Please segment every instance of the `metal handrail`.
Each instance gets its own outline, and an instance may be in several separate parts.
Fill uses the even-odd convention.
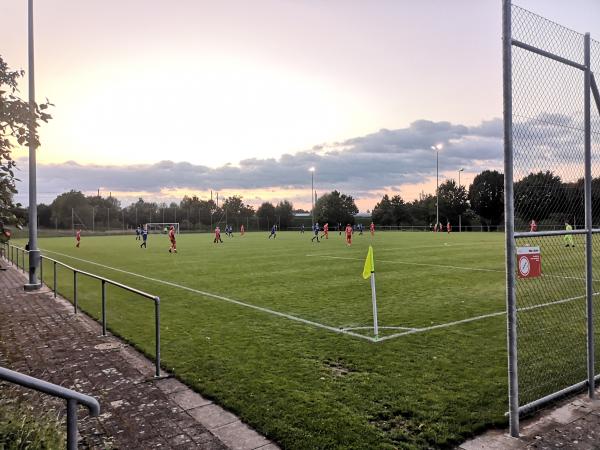
[[[73,272],[73,297],[74,313],[78,314],[78,290],[77,275],[80,274],[101,281],[102,303],[102,334],[106,337],[106,283],[133,293],[153,301],[155,306],[155,350],[156,354],[155,363],[155,377],[160,377],[160,298],[140,290],[101,276],[77,269],[62,262],[40,254],[40,280],[43,284],[43,259],[53,262],[53,291],[55,299],[57,295],[57,265],[61,266]],[[3,252],[5,259],[7,254],[9,255],[8,261],[14,265],[14,254],[16,249],[16,265],[19,269],[19,253],[22,253],[22,266],[21,270],[25,273],[25,255],[29,250],[5,242],[4,246],[9,250]]]
[[[92,417],[98,416],[100,412],[100,407],[99,403],[95,398],[37,378],[32,377],[0,366],[0,379],[8,381],[52,396],[61,398],[67,400],[67,449],[74,450],[77,448],[77,405],[81,404],[87,407]]]

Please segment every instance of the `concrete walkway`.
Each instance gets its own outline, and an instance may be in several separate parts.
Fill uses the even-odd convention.
[[[570,449],[585,450],[600,449],[600,400],[590,400],[586,393],[564,400],[553,406],[543,410],[534,416],[522,421],[520,425],[520,438],[514,438],[509,435],[507,430],[491,430],[461,445],[458,449],[465,450],[510,450],[537,449],[541,450],[552,449]],[[597,399],[600,394],[600,390],[596,393]]]
[[[102,337],[100,325],[82,313],[75,315],[71,304],[62,298],[54,299],[47,287],[33,293],[23,292],[25,276],[13,267],[0,271],[0,365],[96,397],[101,404],[101,415],[97,418],[90,418],[82,406],[79,413],[80,448],[110,448],[145,449],[162,448],[185,449],[199,448],[204,449],[274,450],[279,447],[240,421],[237,417],[194,392],[174,378],[153,380],[154,364],[115,336]],[[30,391],[0,383],[0,405],[14,395],[29,399],[34,397]],[[64,402],[40,395],[41,408],[65,412]],[[0,260],[0,265],[7,266],[6,261]]]

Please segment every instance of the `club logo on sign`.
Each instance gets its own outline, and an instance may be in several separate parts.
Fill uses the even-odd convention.
[[[539,247],[519,247],[517,250],[517,258],[518,274],[519,278],[530,278],[539,277],[541,274],[541,256]]]

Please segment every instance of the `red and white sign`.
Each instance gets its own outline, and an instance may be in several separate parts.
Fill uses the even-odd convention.
[[[519,278],[530,278],[539,277],[541,274],[541,255],[539,247],[517,247],[517,260],[518,274]]]

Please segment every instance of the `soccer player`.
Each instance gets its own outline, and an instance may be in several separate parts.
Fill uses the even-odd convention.
[[[219,226],[216,226],[215,229],[214,234],[215,232],[215,237],[213,243],[217,243],[218,242],[223,243],[222,239],[221,238],[221,231]]]
[[[148,231],[147,224],[146,224],[141,231],[142,244],[141,242],[140,247],[141,248],[147,248],[147,243]]]
[[[303,234],[304,234],[305,230],[304,224],[301,224],[300,233]]]
[[[136,228],[136,240],[140,240],[141,238],[141,227],[139,226],[137,227]]]
[[[361,223],[357,225],[359,231],[359,235],[363,235],[363,233],[364,225]]]
[[[76,248],[79,248],[80,246],[81,235],[81,231],[79,228],[76,233]]]
[[[316,222],[313,226],[313,231],[314,235],[311,241],[312,243],[316,239],[318,243],[320,242],[319,239],[319,232],[320,228],[318,222]]]
[[[352,242],[352,238],[353,230],[352,226],[349,224],[348,223],[345,229],[345,233],[347,246],[351,246]]]
[[[375,226],[373,222],[371,222],[370,227],[370,233],[373,238],[375,231]]]
[[[243,224],[240,227],[240,235],[243,236],[245,232],[245,228]]]
[[[568,234],[564,236],[565,246],[566,247],[575,247],[573,239],[573,235]],[[571,225],[567,222],[565,222],[565,230],[568,231],[572,231],[573,229]]]
[[[530,225],[530,232],[536,232],[537,230],[537,224],[534,219],[532,219],[529,225]]]
[[[447,221],[446,228],[448,234],[450,234],[451,230],[451,225],[449,221]]]
[[[175,226],[171,225],[168,234],[171,245],[169,249],[170,254],[171,253],[177,253],[174,227]]]
[[[268,238],[270,239],[272,236],[274,239],[276,238],[277,226],[274,224],[271,229],[271,230],[270,234]]]
[[[323,236],[322,234],[321,238],[325,237],[325,239],[328,239],[328,236],[329,226],[327,222],[323,227]]]

